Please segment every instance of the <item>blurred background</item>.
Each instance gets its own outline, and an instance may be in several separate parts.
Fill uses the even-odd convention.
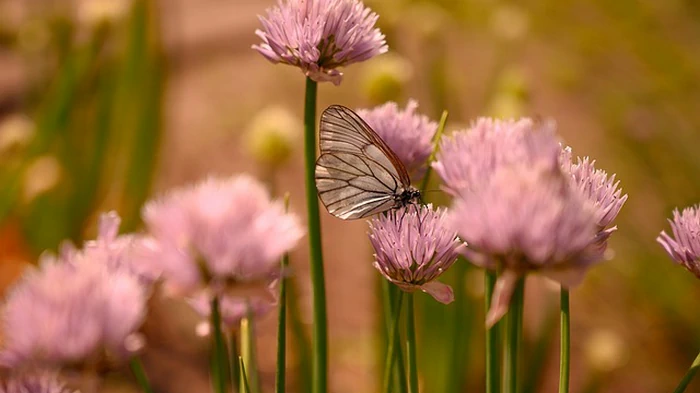
[[[418,99],[421,112],[436,120],[444,108],[450,112],[447,131],[465,127],[478,116],[538,116],[555,118],[563,138],[577,155],[595,157],[598,166],[616,174],[630,198],[617,221],[619,229],[611,241],[611,260],[591,270],[583,285],[572,292],[572,392],[661,392],[673,389],[700,348],[700,314],[696,309],[700,281],[671,262],[655,240],[673,209],[700,202],[700,3],[690,0],[607,0],[449,1],[366,1],[380,15],[379,26],[388,38],[390,53],[346,69],[342,86],[319,85],[319,110],[333,103],[366,108],[394,99],[403,107],[409,97]],[[231,0],[0,0],[0,287],[3,291],[44,250],[55,250],[63,238],[77,242],[94,237],[97,213],[114,208],[124,218],[123,231],[140,230],[139,209],[148,196],[215,174],[252,173],[268,183],[277,195],[290,191],[292,209],[305,218],[301,137],[304,77],[298,69],[269,63],[255,51],[257,19],[273,1]],[[322,212],[330,327],[331,392],[378,392],[384,344],[378,273],[373,269],[366,222],[344,222]],[[471,392],[483,390],[483,280],[481,272],[464,262],[455,264],[445,280],[453,285],[458,300],[446,307],[420,295],[419,366],[424,392]],[[175,300],[155,299],[145,330],[150,344],[144,362],[158,392],[207,392],[207,341],[195,336],[196,315]],[[558,290],[545,281],[531,277],[527,288],[523,393],[556,391],[558,372]],[[290,392],[308,392],[308,335],[310,311],[306,242],[292,256],[294,281],[290,335]],[[273,391],[276,312],[256,321],[261,383],[265,391]],[[108,374],[105,391],[136,391],[127,374]],[[428,196],[434,203],[450,203],[440,192]],[[700,392],[700,380],[687,390]]]

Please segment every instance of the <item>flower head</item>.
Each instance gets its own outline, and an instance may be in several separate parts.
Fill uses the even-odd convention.
[[[572,286],[580,282],[586,269],[593,263],[601,259],[600,251],[591,245],[595,238],[598,217],[594,208],[578,190],[570,186],[567,178],[557,169],[553,171],[545,166],[524,167],[519,165],[499,169],[484,187],[468,192],[462,193],[455,203],[449,217],[451,225],[469,246],[468,254],[473,263],[491,269],[503,269],[491,309],[487,318],[487,324],[495,323],[506,311],[513,288],[518,277],[533,271],[542,273],[566,286]]]
[[[454,300],[452,289],[447,285],[434,281],[456,261],[459,251],[464,248],[464,243],[457,238],[456,233],[446,227],[445,210],[433,210],[431,205],[425,206],[410,205],[387,213],[371,220],[369,237],[375,251],[375,266],[385,278],[405,291],[414,291],[419,289],[429,294],[441,303],[449,303]]]
[[[700,205],[696,205],[683,209],[682,212],[676,209],[673,213],[673,219],[669,220],[672,230],[673,237],[669,235],[663,230],[656,240],[661,244],[672,259],[700,278]]]
[[[77,363],[105,355],[122,356],[140,348],[140,344],[135,333],[145,319],[146,291],[137,278],[122,269],[110,269],[106,263],[95,263],[94,256],[77,252],[64,254],[63,259],[46,254],[42,256],[39,267],[29,269],[11,291],[4,306],[3,315],[4,342],[2,359],[10,368],[29,363],[56,365]]]
[[[439,125],[432,121],[426,116],[417,114],[418,102],[410,99],[405,109],[401,110],[396,103],[390,102],[370,110],[362,109],[357,111],[358,115],[365,120],[368,124],[396,154],[405,166],[408,172],[419,177],[422,173],[427,160],[432,150],[432,139]]]
[[[230,178],[210,178],[197,185],[174,190],[157,200],[147,203],[143,210],[143,217],[154,239],[147,245],[151,252],[151,262],[160,265],[165,285],[171,289],[189,293],[205,287],[223,287],[233,283],[254,282],[258,280],[267,281],[279,271],[279,258],[295,246],[303,233],[296,216],[286,213],[282,203],[271,201],[264,186],[250,177],[242,175]]]
[[[282,63],[298,67],[309,77],[318,82],[332,81],[336,86],[342,81],[342,74],[337,68],[369,59],[388,50],[384,36],[375,26],[378,16],[358,0],[280,0],[277,6],[267,10],[267,17],[259,17],[263,26],[263,30],[256,30],[256,34],[262,39],[262,43],[252,47],[273,63]]]
[[[468,130],[458,132],[442,139],[433,167],[442,178],[446,191],[453,195],[457,195],[465,190],[476,189],[487,183],[497,169],[503,166],[516,165],[531,165],[536,162],[540,165],[558,166],[561,149],[558,139],[555,134],[555,126],[553,122],[536,122],[530,119],[511,120],[503,121],[480,117]]]
[[[591,201],[598,212],[599,218],[598,226],[602,229],[608,227],[615,219],[628,198],[627,194],[623,195],[615,175],[609,176],[603,169],[596,169],[595,162],[588,157],[581,158],[577,156],[577,161],[574,163],[571,156],[571,149],[568,147],[562,150],[562,168],[565,173],[569,173],[574,185],[580,189],[587,198]]]
[[[139,257],[148,239],[145,235],[129,234],[118,235],[121,220],[120,216],[113,211],[100,214],[97,238],[84,243],[82,251],[84,258],[93,262],[105,264],[109,269],[116,270],[123,269],[140,278],[146,283],[155,281],[160,273],[153,264],[145,263]],[[76,252],[70,244],[64,243],[62,254]]]
[[[79,393],[68,389],[62,381],[60,381],[57,374],[49,372],[37,372],[33,373],[14,373],[11,377],[4,381],[0,381],[0,393]]]

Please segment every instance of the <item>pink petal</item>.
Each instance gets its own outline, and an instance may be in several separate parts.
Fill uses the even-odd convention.
[[[519,277],[513,270],[507,270],[500,276],[499,276],[495,285],[491,305],[486,317],[486,328],[490,328],[494,325],[507,313],[512,295],[514,291],[516,283]]]
[[[430,295],[439,302],[444,304],[448,304],[454,301],[454,294],[452,288],[448,285],[441,283],[437,281],[431,281],[421,286],[420,289],[424,292]]]

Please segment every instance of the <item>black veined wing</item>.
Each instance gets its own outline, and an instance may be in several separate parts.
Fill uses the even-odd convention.
[[[412,203],[421,196],[410,184],[410,177],[402,162],[378,135],[353,111],[340,105],[332,105],[323,112],[320,122],[320,148],[321,154],[316,163],[315,178],[319,196],[329,213],[341,219],[358,219]]]

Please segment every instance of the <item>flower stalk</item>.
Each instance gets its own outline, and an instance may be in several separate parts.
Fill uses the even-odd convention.
[[[135,356],[130,360],[129,364],[132,372],[137,382],[141,388],[144,393],[153,393],[153,390],[151,386],[148,378],[143,366],[142,362],[140,358]]]
[[[700,367],[700,352],[698,354],[688,370],[674,391],[674,393],[683,393],[694,377]]]
[[[486,393],[496,393],[500,392],[500,370],[499,363],[500,359],[499,355],[500,351],[500,323],[496,323],[485,331],[485,352],[486,358],[485,362],[486,386]],[[494,287],[497,279],[496,273],[486,270],[485,273],[485,313],[488,313],[492,300]]]
[[[524,298],[524,278],[520,278],[516,284],[506,322],[506,328],[503,375],[504,376],[503,389],[503,393],[518,393],[519,379],[518,371],[520,354],[520,350],[522,342],[522,326]]]
[[[319,207],[315,182],[316,145],[317,144],[316,129],[317,82],[307,76],[306,81],[304,118],[304,134],[305,175],[308,221],[308,233],[310,248],[310,268],[313,302],[313,380],[312,393],[325,393],[327,389],[327,322],[324,269],[323,263]]]
[[[400,350],[400,346],[396,345],[399,340],[398,334],[400,314],[403,296],[404,295],[403,291],[397,291],[396,304],[391,307],[393,307],[392,312],[393,316],[389,328],[388,348],[387,350],[384,373],[383,393],[391,393],[392,370],[394,367],[394,363],[397,357],[397,350]]]
[[[562,287],[560,294],[560,348],[560,370],[559,393],[569,393],[570,362],[570,320],[569,293],[568,289]]]
[[[418,386],[417,364],[416,347],[415,321],[414,310],[414,293],[408,293],[407,296],[406,337],[406,352],[408,360],[408,367],[409,393],[419,393]]]
[[[222,324],[220,310],[220,303],[218,297],[214,297],[211,301],[211,325],[213,329],[212,340],[212,351],[211,368],[213,389],[217,393],[227,393],[228,369],[229,371],[227,349],[222,330]]]

